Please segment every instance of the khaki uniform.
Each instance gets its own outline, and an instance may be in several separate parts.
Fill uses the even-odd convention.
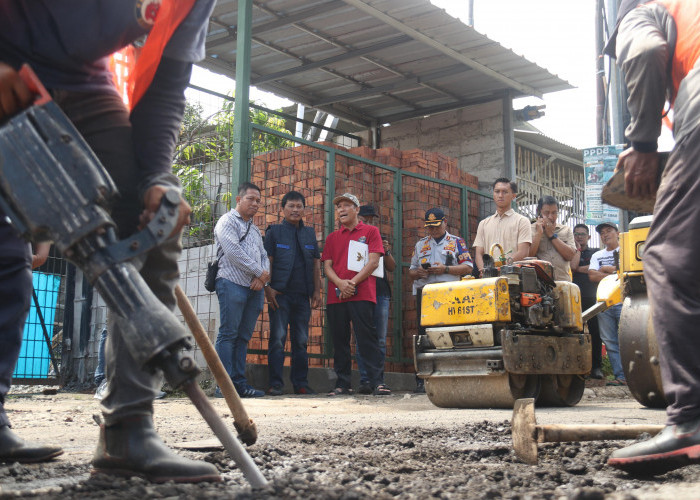
[[[564,259],[555,247],[552,240],[551,242],[543,231],[536,255],[538,259],[544,260],[550,262],[553,266],[555,280],[571,282],[570,263]],[[557,234],[559,240],[574,250],[576,250],[572,228],[561,224],[556,224],[554,234]],[[536,234],[536,224],[531,224],[532,237],[534,238]]]
[[[477,234],[474,243],[474,247],[482,247],[485,253],[489,253],[493,244],[498,243],[503,247],[503,249],[507,259],[517,252],[519,243],[532,243],[532,234],[529,220],[525,217],[517,213],[511,208],[501,216],[497,213],[488,217],[480,222],[477,230]],[[496,255],[496,259],[500,256]]]

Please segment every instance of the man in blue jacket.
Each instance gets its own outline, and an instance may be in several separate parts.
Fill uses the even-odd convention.
[[[269,226],[266,231],[264,244],[270,261],[271,271],[271,282],[265,288],[265,293],[268,303],[270,319],[270,337],[268,351],[269,380],[270,386],[267,394],[275,396],[283,394],[283,378],[284,350],[288,328],[290,333],[291,347],[291,383],[296,394],[315,394],[308,384],[308,360],[307,347],[309,322],[312,308],[321,306],[320,287],[320,255],[315,231],[303,223],[305,204],[305,197],[297,191],[291,191],[283,196],[281,203],[284,219],[282,223]]]

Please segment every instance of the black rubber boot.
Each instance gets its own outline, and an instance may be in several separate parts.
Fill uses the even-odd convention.
[[[0,462],[13,463],[11,462],[29,463],[42,462],[50,460],[62,454],[63,450],[60,447],[26,443],[15,434],[11,430],[7,425],[0,427]]]
[[[141,476],[153,482],[160,483],[169,481],[193,483],[205,481],[222,481],[215,466],[206,462],[187,459],[176,454],[166,446],[156,433],[150,416],[129,418],[109,427],[101,424],[99,443],[92,462],[94,469],[92,474],[101,473],[128,476]]]
[[[614,451],[608,461],[609,465],[635,475],[658,475],[691,464],[700,463],[700,418],[685,423],[666,427],[658,434],[654,438]]]

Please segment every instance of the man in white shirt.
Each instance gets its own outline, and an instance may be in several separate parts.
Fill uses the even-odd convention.
[[[494,202],[497,208],[497,212],[479,223],[474,243],[475,251],[475,263],[480,271],[484,269],[483,255],[490,252],[492,246],[496,243],[502,245],[504,258],[514,261],[521,260],[528,256],[529,249],[532,242],[532,237],[529,220],[512,209],[512,203],[515,199],[517,192],[517,184],[506,178],[498,178],[493,185]],[[494,258],[499,259],[498,254]]]
[[[595,283],[599,282],[607,276],[617,273],[619,254],[619,234],[616,223],[611,222],[604,222],[596,226],[596,231],[600,234],[601,240],[605,247],[592,255],[588,272],[590,281]],[[607,385],[626,385],[626,382],[619,351],[619,342],[618,337],[619,321],[622,304],[616,304],[597,316],[601,338],[606,347],[607,354],[613,369],[615,379]]]

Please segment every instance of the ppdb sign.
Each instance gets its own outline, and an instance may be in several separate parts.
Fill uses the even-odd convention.
[[[601,194],[604,184],[612,177],[619,155],[624,149],[624,145],[609,145],[583,149],[583,160],[585,180],[585,193],[586,209],[585,224],[590,225],[596,225],[604,221],[619,223],[619,208],[603,203],[601,199]]]

